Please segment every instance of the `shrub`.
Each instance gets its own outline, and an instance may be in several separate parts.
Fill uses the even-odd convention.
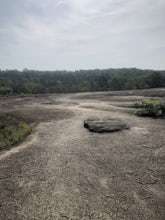
[[[141,109],[137,111],[134,113],[139,116],[147,116],[157,118],[161,117],[165,117],[165,103],[161,100],[142,100],[142,101],[135,103],[134,107],[139,108]]]
[[[12,145],[14,145],[21,141],[26,135],[30,133],[31,130],[29,125],[23,121],[19,119],[12,116],[6,114],[0,113],[0,150],[4,148],[8,148]]]

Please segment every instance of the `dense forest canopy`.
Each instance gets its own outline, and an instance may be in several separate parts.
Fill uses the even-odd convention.
[[[95,91],[122,90],[141,89],[161,87],[165,87],[165,71],[143,70],[138,69],[134,68],[123,68],[121,69],[104,69],[102,70],[98,69],[90,70],[68,71],[41,71],[24,69],[23,71],[13,70],[0,70],[0,95],[30,94],[49,93],[56,93],[79,92]]]

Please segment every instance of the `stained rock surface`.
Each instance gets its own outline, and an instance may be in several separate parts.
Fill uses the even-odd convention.
[[[127,129],[130,127],[125,122],[119,119],[113,118],[88,118],[88,119],[84,121],[84,127],[89,129],[90,131],[95,132],[101,133],[106,132],[113,132],[125,129]]]

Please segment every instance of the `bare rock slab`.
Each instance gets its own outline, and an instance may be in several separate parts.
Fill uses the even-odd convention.
[[[84,127],[88,129],[89,129],[89,131],[100,133],[107,132],[112,132],[119,131],[124,129],[128,129],[130,127],[125,122],[119,119],[113,118],[88,118],[88,119],[84,121]]]

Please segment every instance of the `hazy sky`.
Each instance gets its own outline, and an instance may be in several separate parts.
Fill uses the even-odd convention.
[[[21,69],[25,68],[32,69],[48,70],[65,69],[69,70],[80,69],[107,68],[134,67],[145,69],[165,69],[165,0],[0,0],[0,69]]]

